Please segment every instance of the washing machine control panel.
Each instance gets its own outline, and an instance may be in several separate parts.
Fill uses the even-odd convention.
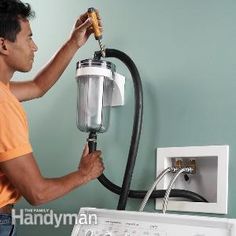
[[[236,236],[236,220],[211,217],[195,216],[171,214],[164,214],[141,212],[121,211],[90,208],[82,208],[78,216],[78,220],[73,229],[71,236],[213,236]]]

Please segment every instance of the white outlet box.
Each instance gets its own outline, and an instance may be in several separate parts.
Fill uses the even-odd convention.
[[[167,210],[177,211],[210,213],[227,214],[228,198],[228,167],[229,145],[221,145],[219,146],[201,146],[183,147],[179,147],[157,148],[156,158],[157,162],[157,176],[166,168],[173,165],[174,162],[178,159],[182,159],[184,162],[191,159],[195,159],[197,168],[196,174],[188,175],[191,178],[187,181],[185,180],[183,174],[178,177],[172,189],[182,189],[194,192],[202,196],[209,201],[208,203],[202,202],[190,202],[185,199],[169,199]],[[158,185],[156,189],[166,189],[174,175],[173,173],[168,173]],[[156,199],[156,209],[161,210],[163,199]]]

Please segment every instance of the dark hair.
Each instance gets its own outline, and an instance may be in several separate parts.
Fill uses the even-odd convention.
[[[0,36],[13,42],[16,40],[16,36],[20,31],[21,29],[19,20],[22,19],[26,19],[33,18],[35,14],[31,9],[31,7],[28,3],[24,3],[19,0],[0,0]]]

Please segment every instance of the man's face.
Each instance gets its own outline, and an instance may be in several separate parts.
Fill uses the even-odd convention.
[[[15,42],[12,42],[8,41],[8,48],[9,52],[7,62],[8,62],[8,66],[14,71],[27,72],[31,70],[34,59],[34,54],[37,50],[37,47],[32,38],[32,33],[29,22],[28,20],[22,20],[24,19],[20,20],[21,30],[17,35]]]

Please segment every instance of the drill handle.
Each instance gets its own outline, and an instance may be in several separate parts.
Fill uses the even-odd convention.
[[[90,8],[89,8],[87,12],[88,16],[92,19],[92,26],[94,31],[94,35],[96,40],[100,40],[102,37],[102,33],[99,27],[98,18],[96,10],[92,7]]]

